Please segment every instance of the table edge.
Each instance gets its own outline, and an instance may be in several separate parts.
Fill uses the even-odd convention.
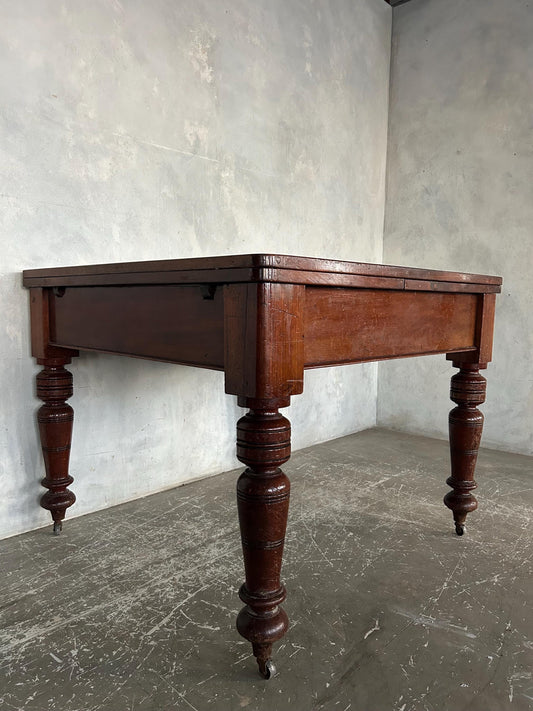
[[[156,283],[217,283],[258,282],[317,283],[317,275],[375,277],[386,279],[401,279],[422,282],[446,282],[450,284],[467,284],[501,286],[502,278],[498,276],[427,269],[412,267],[346,261],[264,253],[190,258],[175,260],[156,260],[137,262],[125,262],[23,270],[23,285],[27,287],[73,285],[98,285],[151,283],[151,279],[156,279]]]

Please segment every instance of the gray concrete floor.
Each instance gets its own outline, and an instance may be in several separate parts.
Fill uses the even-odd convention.
[[[67,522],[63,536],[54,537],[45,529],[0,542],[3,574],[0,595],[0,709],[83,711],[227,710],[438,711],[483,711],[533,708],[532,530],[533,458],[482,450],[477,470],[479,509],[469,517],[467,533],[462,539],[454,535],[451,514],[442,503],[449,466],[446,442],[374,429],[296,452],[285,468],[294,483],[283,574],[289,594],[285,607],[293,624],[274,654],[279,675],[268,682],[259,678],[248,644],[237,635],[233,623],[240,605],[237,594],[242,574],[234,492],[235,471]]]

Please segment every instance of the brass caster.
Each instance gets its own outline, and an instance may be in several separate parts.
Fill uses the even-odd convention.
[[[272,677],[276,676],[277,672],[276,668],[272,661],[273,660],[268,659],[265,663],[259,663],[259,671],[262,677],[267,680],[272,678]]]
[[[455,530],[457,535],[460,536],[464,535],[464,525],[462,524],[456,524],[455,526]]]
[[[60,535],[60,534],[62,530],[62,522],[60,521],[55,521],[53,527],[53,534],[56,535]]]

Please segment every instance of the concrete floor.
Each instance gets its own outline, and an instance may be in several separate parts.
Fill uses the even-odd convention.
[[[479,510],[469,516],[467,533],[461,539],[454,534],[451,514],[442,503],[448,467],[446,442],[375,429],[296,452],[285,469],[294,483],[283,576],[289,593],[285,607],[293,624],[274,654],[279,675],[268,682],[259,677],[248,645],[233,629],[240,604],[236,594],[242,575],[234,490],[236,471],[67,522],[62,536],[54,537],[45,529],[0,542],[3,576],[0,594],[0,709],[83,711],[237,710],[290,711],[484,711],[533,709],[533,610],[532,558],[533,458],[482,450],[477,470]]]

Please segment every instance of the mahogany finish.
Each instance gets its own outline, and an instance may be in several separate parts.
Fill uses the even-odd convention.
[[[466,515],[477,508],[477,501],[471,492],[477,485],[474,479],[474,472],[481,439],[484,417],[477,407],[485,401],[486,380],[479,372],[479,365],[454,361],[453,366],[461,369],[451,379],[450,398],[458,405],[449,414],[449,433],[451,460],[451,475],[446,482],[453,490],[444,497],[444,502],[453,512],[457,535],[463,535]]]
[[[66,509],[76,501],[75,496],[67,487],[74,481],[68,472],[74,413],[72,407],[65,401],[73,395],[72,375],[57,361],[52,364],[47,360],[44,368],[37,376],[37,396],[45,402],[38,411],[37,416],[46,474],[41,483],[48,491],[41,497],[41,506],[50,511],[54,522],[53,531],[57,534],[61,531]]]
[[[281,565],[289,505],[290,482],[279,466],[290,459],[290,422],[278,412],[277,404],[270,404],[268,400],[249,400],[246,405],[252,409],[237,422],[237,458],[248,467],[237,482],[237,498],[245,571],[245,582],[238,593],[245,606],[237,617],[237,628],[240,634],[251,642],[259,667],[260,673],[267,678],[275,672],[270,660],[273,642],[279,640],[288,629],[288,617],[280,605],[286,597],[286,591],[280,580]]]
[[[211,295],[195,286],[157,285],[129,286],[85,287],[68,288],[58,294],[51,293],[50,341],[64,346],[73,345],[84,350],[93,350],[199,366],[220,370],[224,369],[223,330],[224,304],[222,290],[218,289]],[[135,328],[124,328],[123,323],[135,319]]]
[[[475,350],[477,299],[476,294],[402,292],[370,289],[366,290],[319,288],[309,287],[306,291],[305,318],[305,363],[307,367],[321,365],[358,362],[457,350],[464,351],[466,347]],[[357,324],[356,328],[346,328],[347,323]]]
[[[278,410],[289,405],[291,396],[302,393],[304,368],[437,353],[444,353],[460,371],[452,377],[451,399],[458,405],[450,414],[451,474],[445,504],[452,509],[457,533],[462,536],[466,514],[476,509],[474,471],[484,418],[477,408],[485,399],[485,379],[478,373],[491,359],[495,298],[501,287],[500,277],[269,254],[231,256],[33,270],[24,273],[24,284],[31,292],[32,353],[45,368],[38,376],[38,396],[45,402],[37,414],[46,469],[42,505],[50,510],[58,533],[67,508],[76,500],[67,487],[72,481],[68,468],[73,413],[66,401],[72,394],[72,376],[64,367],[79,350],[93,350],[224,370],[226,392],[237,396],[239,404],[250,411],[237,423],[237,457],[247,467],[237,482],[237,500],[246,578],[239,594],[245,605],[237,619],[238,632],[250,641],[262,675],[267,678],[275,671],[271,661],[272,645],[286,633],[289,621],[281,606],[287,594],[280,578],[291,485],[280,467],[290,458],[290,423]]]
[[[261,253],[229,256],[92,265],[28,270],[24,272],[24,283],[25,287],[66,286],[169,283],[174,284],[194,283],[275,282],[293,283],[293,273],[301,273],[302,283],[313,284],[324,278],[325,285],[334,277],[338,279],[337,284],[342,285],[342,276],[378,277],[395,280],[390,288],[402,288],[401,284],[406,280],[425,282],[447,282],[455,284],[474,284],[480,293],[499,292],[502,281],[500,277],[467,273],[432,270],[408,267],[342,261],[296,256]]]
[[[284,399],[303,392],[303,371],[304,367],[303,326],[304,287],[290,284],[265,283],[253,284],[226,285],[225,290],[225,392],[238,396],[240,406],[247,406],[243,398]]]
[[[44,369],[36,376],[37,395],[44,403],[38,411],[37,417],[46,475],[40,483],[49,490],[41,497],[40,503],[42,507],[50,511],[53,521],[53,532],[58,535],[61,531],[66,509],[75,502],[75,495],[67,487],[73,482],[73,478],[69,473],[69,461],[73,422],[73,409],[65,401],[73,395],[72,374],[64,368],[79,351],[51,346],[50,329],[50,316],[52,311],[50,307],[51,289],[32,289],[30,303],[32,354]]]

